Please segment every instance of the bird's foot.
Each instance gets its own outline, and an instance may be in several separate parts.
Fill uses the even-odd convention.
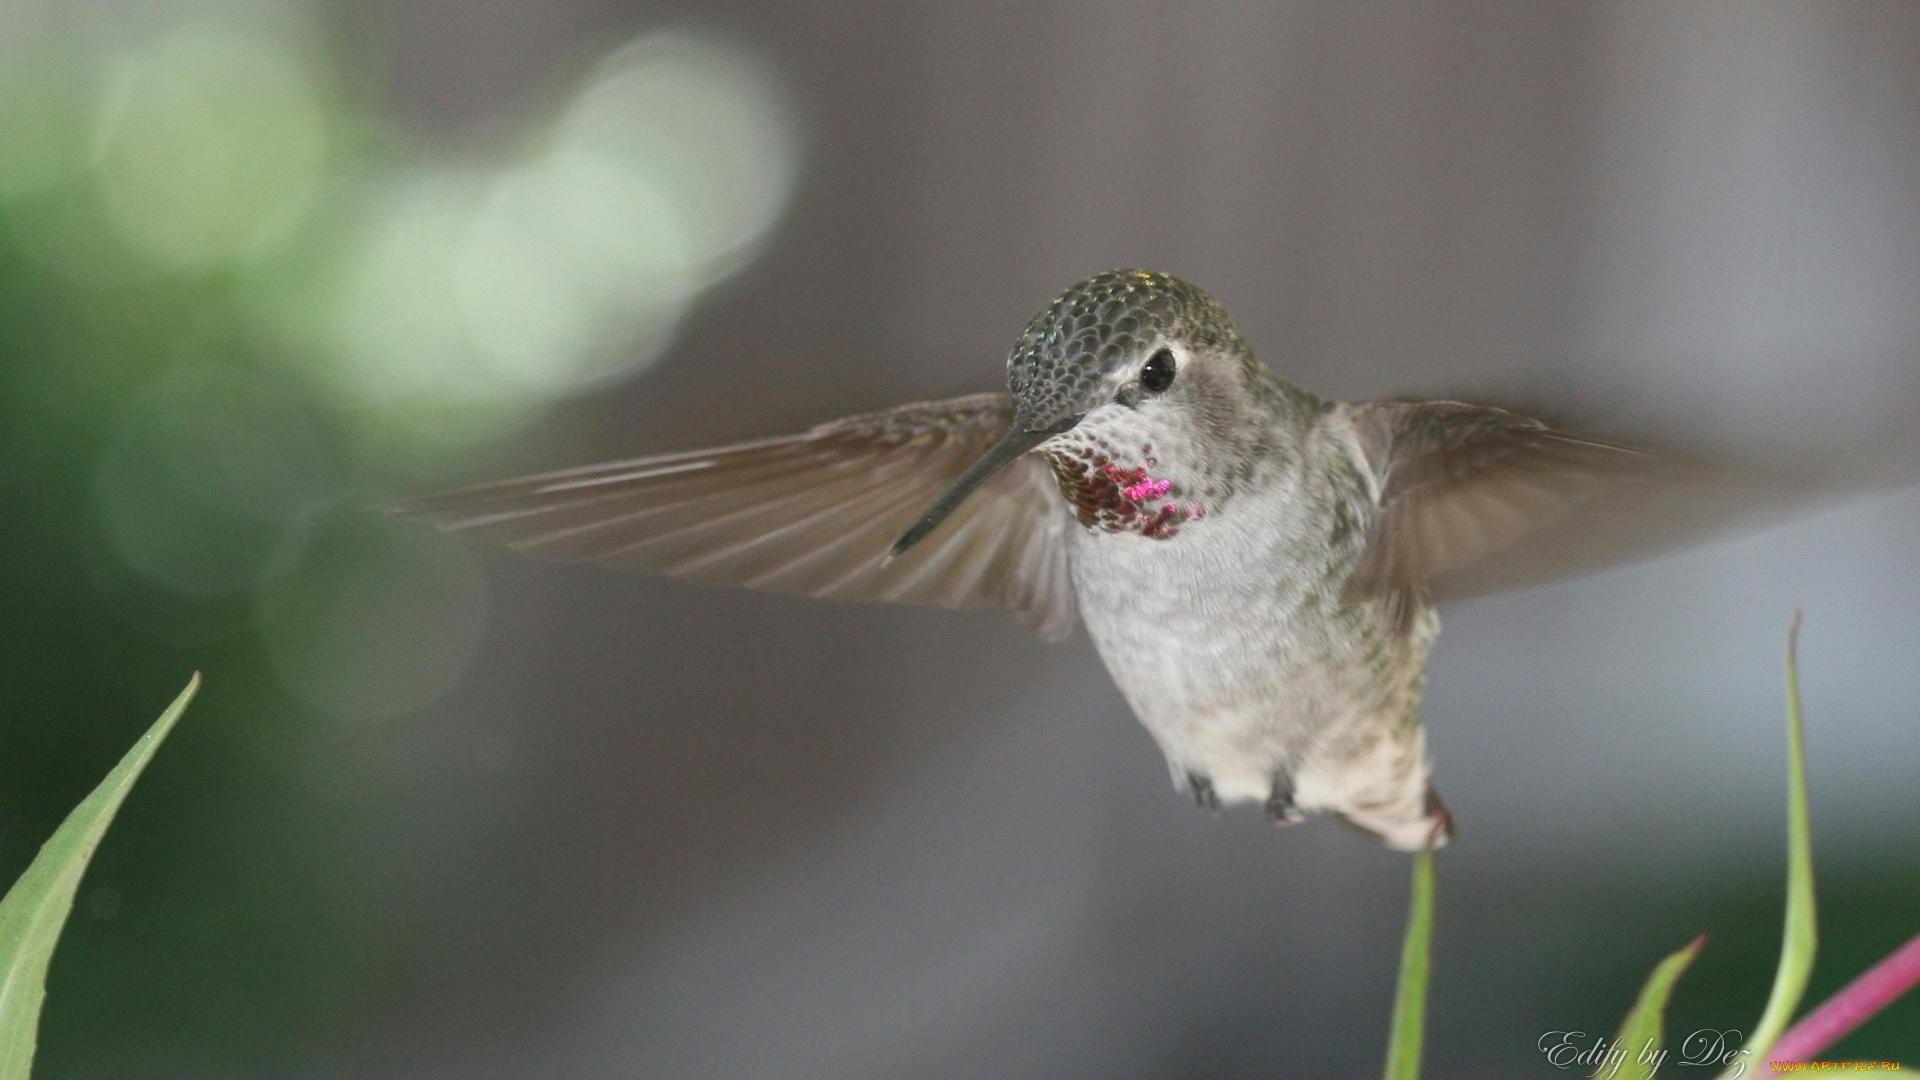
[[[1187,790],[1193,797],[1197,806],[1217,816],[1221,814],[1221,804],[1212,782],[1208,778],[1189,772],[1185,778]]]
[[[1296,824],[1305,820],[1306,814],[1295,805],[1293,784],[1290,775],[1283,772],[1275,775],[1269,797],[1264,805],[1267,820],[1277,827]]]
[[[1429,846],[1436,848],[1443,846],[1452,840],[1455,834],[1455,827],[1452,814],[1430,782],[1425,791],[1424,807],[1432,823],[1429,838]]]

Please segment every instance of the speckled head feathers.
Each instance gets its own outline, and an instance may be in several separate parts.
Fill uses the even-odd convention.
[[[1008,357],[1008,384],[1029,429],[1047,428],[1101,405],[1104,376],[1135,358],[1139,350],[1158,339],[1173,338],[1198,346],[1243,346],[1221,306],[1199,288],[1173,275],[1127,269],[1102,272],[1068,289],[1030,322]]]

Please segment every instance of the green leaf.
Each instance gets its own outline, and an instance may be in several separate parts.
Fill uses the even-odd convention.
[[[1665,1009],[1675,984],[1699,952],[1705,940],[1705,935],[1699,935],[1689,944],[1662,960],[1651,973],[1615,1039],[1615,1046],[1625,1053],[1619,1070],[1612,1075],[1618,1080],[1651,1080],[1664,1055],[1663,1021]]]
[[[35,1050],[47,968],[85,869],[126,794],[196,692],[200,682],[197,672],[174,702],[97,787],[64,821],[0,904],[0,1080],[28,1080]]]
[[[1788,881],[1782,948],[1770,997],[1762,1016],[1746,1044],[1752,1053],[1746,1061],[1736,1060],[1721,1075],[1720,1080],[1733,1080],[1740,1075],[1764,1075],[1768,1053],[1788,1025],[1805,991],[1817,948],[1816,914],[1804,756],[1801,706],[1797,674],[1797,638],[1801,617],[1796,613],[1789,634],[1786,664],[1787,711],[1789,744]]]
[[[1419,1074],[1430,963],[1434,897],[1434,855],[1430,847],[1414,855],[1410,913],[1403,945],[1385,1069],[1385,1080],[1417,1080]]]

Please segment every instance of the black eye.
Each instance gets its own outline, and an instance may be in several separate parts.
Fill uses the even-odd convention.
[[[1162,348],[1153,355],[1142,368],[1140,374],[1140,384],[1143,389],[1152,393],[1158,393],[1170,386],[1176,376],[1176,361],[1170,349]]]

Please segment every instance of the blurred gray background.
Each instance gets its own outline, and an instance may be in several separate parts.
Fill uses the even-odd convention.
[[[1083,636],[1049,647],[997,614],[822,605],[455,550],[462,637],[444,680],[374,708],[343,704],[285,651],[280,578],[210,592],[124,584],[84,486],[117,436],[88,420],[59,425],[17,384],[9,421],[53,434],[12,437],[18,520],[8,527],[9,677],[22,694],[0,741],[0,870],[10,874],[196,666],[209,686],[103,847],[53,970],[43,1077],[1246,1077],[1373,1074],[1382,1058],[1409,863],[1328,822],[1275,832],[1250,811],[1209,818],[1180,797]],[[579,382],[497,432],[395,464],[305,388],[331,507],[478,478],[795,430],[841,414],[1001,385],[1005,349],[1042,303],[1091,271],[1129,265],[1180,273],[1218,296],[1266,364],[1326,396],[1452,396],[1524,404],[1638,439],[1751,463],[1874,466],[1910,435],[1920,396],[1920,8],[1900,2],[1464,3],[617,3],[610,0],[395,0],[304,9],[300,42],[341,111],[329,162],[494,164],[510,158],[607,54],[663,29],[698,35],[761,63],[795,149],[782,209],[630,374]],[[1442,859],[1428,1076],[1553,1076],[1535,1042],[1552,1028],[1611,1033],[1651,964],[1701,930],[1713,935],[1676,1001],[1668,1030],[1751,1029],[1771,978],[1784,864],[1782,646],[1798,607],[1824,941],[1816,998],[1920,928],[1920,494],[1894,486],[1772,528],[1609,574],[1447,607],[1425,707],[1436,774],[1461,827]],[[0,289],[21,371],[69,317],[137,323],[138,352],[173,363],[206,347],[266,370],[280,339],[154,314],[183,295],[217,314],[248,289],[202,268],[107,287],[41,268],[20,216]],[[1920,1012],[1907,1003],[1828,1056],[1920,1057]],[[140,3],[123,15],[164,26],[212,9]],[[115,416],[116,383],[75,415]],[[311,534],[362,527],[337,508]]]

